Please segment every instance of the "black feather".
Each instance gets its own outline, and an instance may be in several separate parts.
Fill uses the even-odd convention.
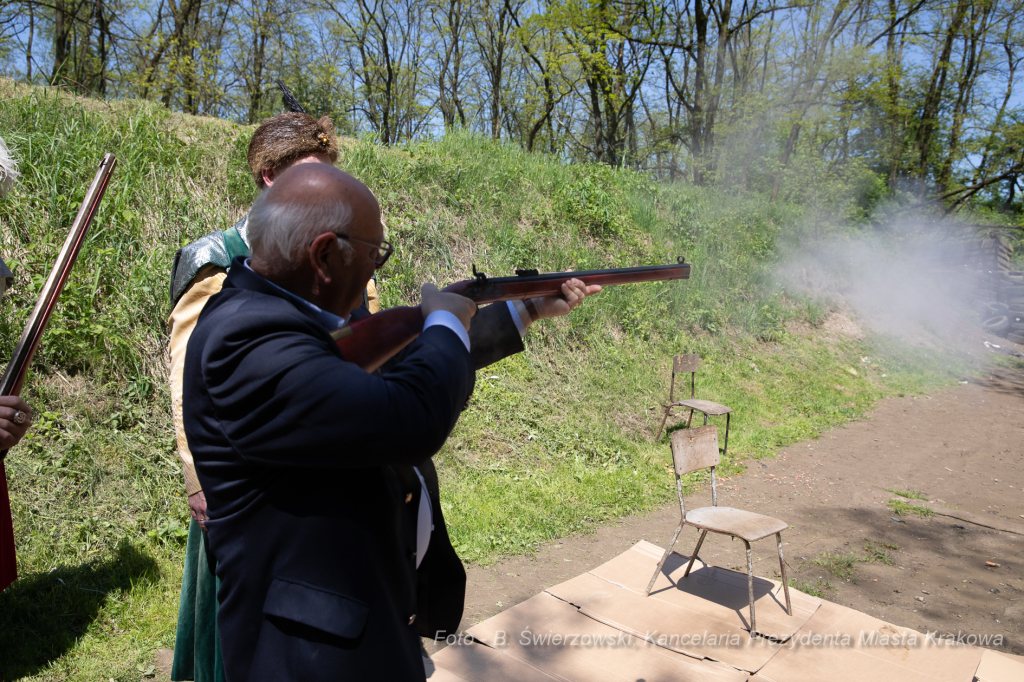
[[[306,113],[304,109],[294,96],[285,85],[282,80],[278,79],[277,78],[276,83],[282,93],[282,101],[285,107],[291,112]]]

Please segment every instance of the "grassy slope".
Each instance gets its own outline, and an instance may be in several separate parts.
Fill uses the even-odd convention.
[[[862,415],[880,396],[944,383],[939,357],[889,353],[879,346],[832,336],[819,326],[826,314],[820,304],[767,293],[777,247],[805,217],[800,208],[682,186],[659,186],[628,171],[565,164],[470,136],[456,136],[403,150],[386,150],[366,141],[348,141],[340,165],[365,181],[380,197],[397,253],[382,274],[384,304],[406,303],[426,277],[442,282],[465,278],[473,262],[488,273],[506,274],[523,265],[547,271],[664,262],[682,253],[695,265],[690,282],[613,287],[566,319],[542,323],[528,334],[528,351],[481,372],[473,401],[438,460],[452,537],[465,560],[486,562],[503,553],[528,551],[540,541],[591,528],[594,522],[654,507],[670,499],[667,439],[652,443],[673,353],[696,352],[704,357],[698,392],[735,408],[729,452],[762,457],[777,447]],[[40,679],[137,679],[157,646],[172,646],[187,515],[173,443],[164,362],[167,272],[176,247],[211,230],[231,224],[255,194],[245,174],[244,151],[252,128],[171,115],[150,104],[85,102],[0,81],[0,132],[23,161],[24,178],[0,207],[0,250],[18,277],[0,312],[0,356],[8,356],[103,151],[117,152],[120,165],[29,378],[28,398],[40,415],[30,438],[8,460],[22,579],[0,595],[0,680],[34,675]]]

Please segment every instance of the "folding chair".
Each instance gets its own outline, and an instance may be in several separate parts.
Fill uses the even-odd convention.
[[[694,411],[701,412],[704,416],[703,425],[707,425],[708,416],[719,416],[724,414],[727,418],[723,451],[723,457],[727,451],[729,430],[732,408],[706,400],[695,399],[695,375],[699,368],[700,362],[700,356],[696,354],[674,355],[669,399],[669,403],[664,406],[664,415],[655,440],[658,440],[672,409],[676,407],[690,408],[686,423],[686,428],[690,427]],[[674,401],[674,386],[677,374],[691,373],[691,398],[686,400]]]
[[[681,520],[645,591],[645,596],[649,596],[655,582],[685,525],[691,525],[702,532],[683,575],[684,580],[688,576],[708,531],[740,538],[746,547],[750,617],[750,632],[752,637],[756,628],[754,601],[753,565],[750,543],[775,534],[777,541],[781,575],[785,594],[787,615],[792,615],[791,602],[782,547],[781,531],[788,527],[787,523],[779,519],[737,509],[717,506],[717,495],[715,469],[719,462],[717,427],[713,424],[672,432],[671,443]],[[712,491],[712,507],[704,507],[687,512],[685,508],[682,485],[680,477],[690,472],[708,467],[711,471]]]

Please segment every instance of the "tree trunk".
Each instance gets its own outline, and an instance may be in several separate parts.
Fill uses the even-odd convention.
[[[900,110],[902,52],[906,33],[905,25],[897,34],[898,12],[897,0],[889,0],[889,17],[891,28],[888,32],[886,44],[886,60],[887,112],[889,135],[889,164],[887,185],[891,189],[895,188],[902,160],[905,138],[903,134]]]
[[[950,58],[954,41],[963,23],[970,0],[959,0],[946,33],[942,51],[935,66],[922,110],[920,123],[915,137],[914,150],[918,157],[917,176],[922,181],[920,191],[924,191],[924,179],[927,174],[927,168],[931,151],[931,139],[938,125],[937,117],[947,78]]]
[[[31,84],[32,80],[32,50],[34,35],[34,5],[30,4],[28,9],[29,13],[29,33],[27,41],[26,58],[26,81]]]
[[[958,149],[967,109],[976,83],[979,63],[978,59],[979,53],[984,51],[987,37],[988,21],[992,5],[986,4],[981,7],[981,17],[972,17],[969,34],[965,39],[965,43],[956,103],[953,112],[949,138],[947,146],[948,152],[939,174],[937,183],[940,192],[945,192],[951,176],[953,163]]]
[[[73,25],[73,17],[68,14],[68,7],[64,0],[55,0],[54,7],[54,35],[53,39],[54,51],[54,60],[51,77],[51,84],[56,85],[59,80],[64,80],[68,61],[71,56],[70,38]]]
[[[689,113],[691,118],[689,151],[693,161],[693,181],[695,185],[702,186],[706,183],[704,138],[707,121],[705,107],[705,93],[707,84],[706,67],[708,17],[702,0],[694,0],[695,27],[697,36],[694,63],[694,86],[693,103]]]
[[[101,96],[106,95],[108,47],[110,37],[110,28],[104,0],[95,0],[95,21],[98,31],[97,57],[99,64],[99,69],[93,80],[93,91]]]

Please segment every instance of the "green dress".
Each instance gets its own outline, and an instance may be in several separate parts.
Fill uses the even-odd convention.
[[[208,551],[207,535],[193,519],[189,529],[171,677],[171,681],[193,680],[197,682],[225,682],[225,678],[216,623],[218,607],[217,594],[220,582],[215,573],[215,565]]]
[[[171,677],[172,681],[225,682],[216,622],[218,608],[217,593],[220,583],[215,573],[215,563],[209,554],[207,535],[193,519],[189,529]],[[245,239],[247,215],[234,226],[223,231],[216,231],[181,249],[176,255],[172,269],[171,288],[172,302],[176,302],[201,266],[210,262],[227,268],[235,256],[248,254],[248,248]]]

